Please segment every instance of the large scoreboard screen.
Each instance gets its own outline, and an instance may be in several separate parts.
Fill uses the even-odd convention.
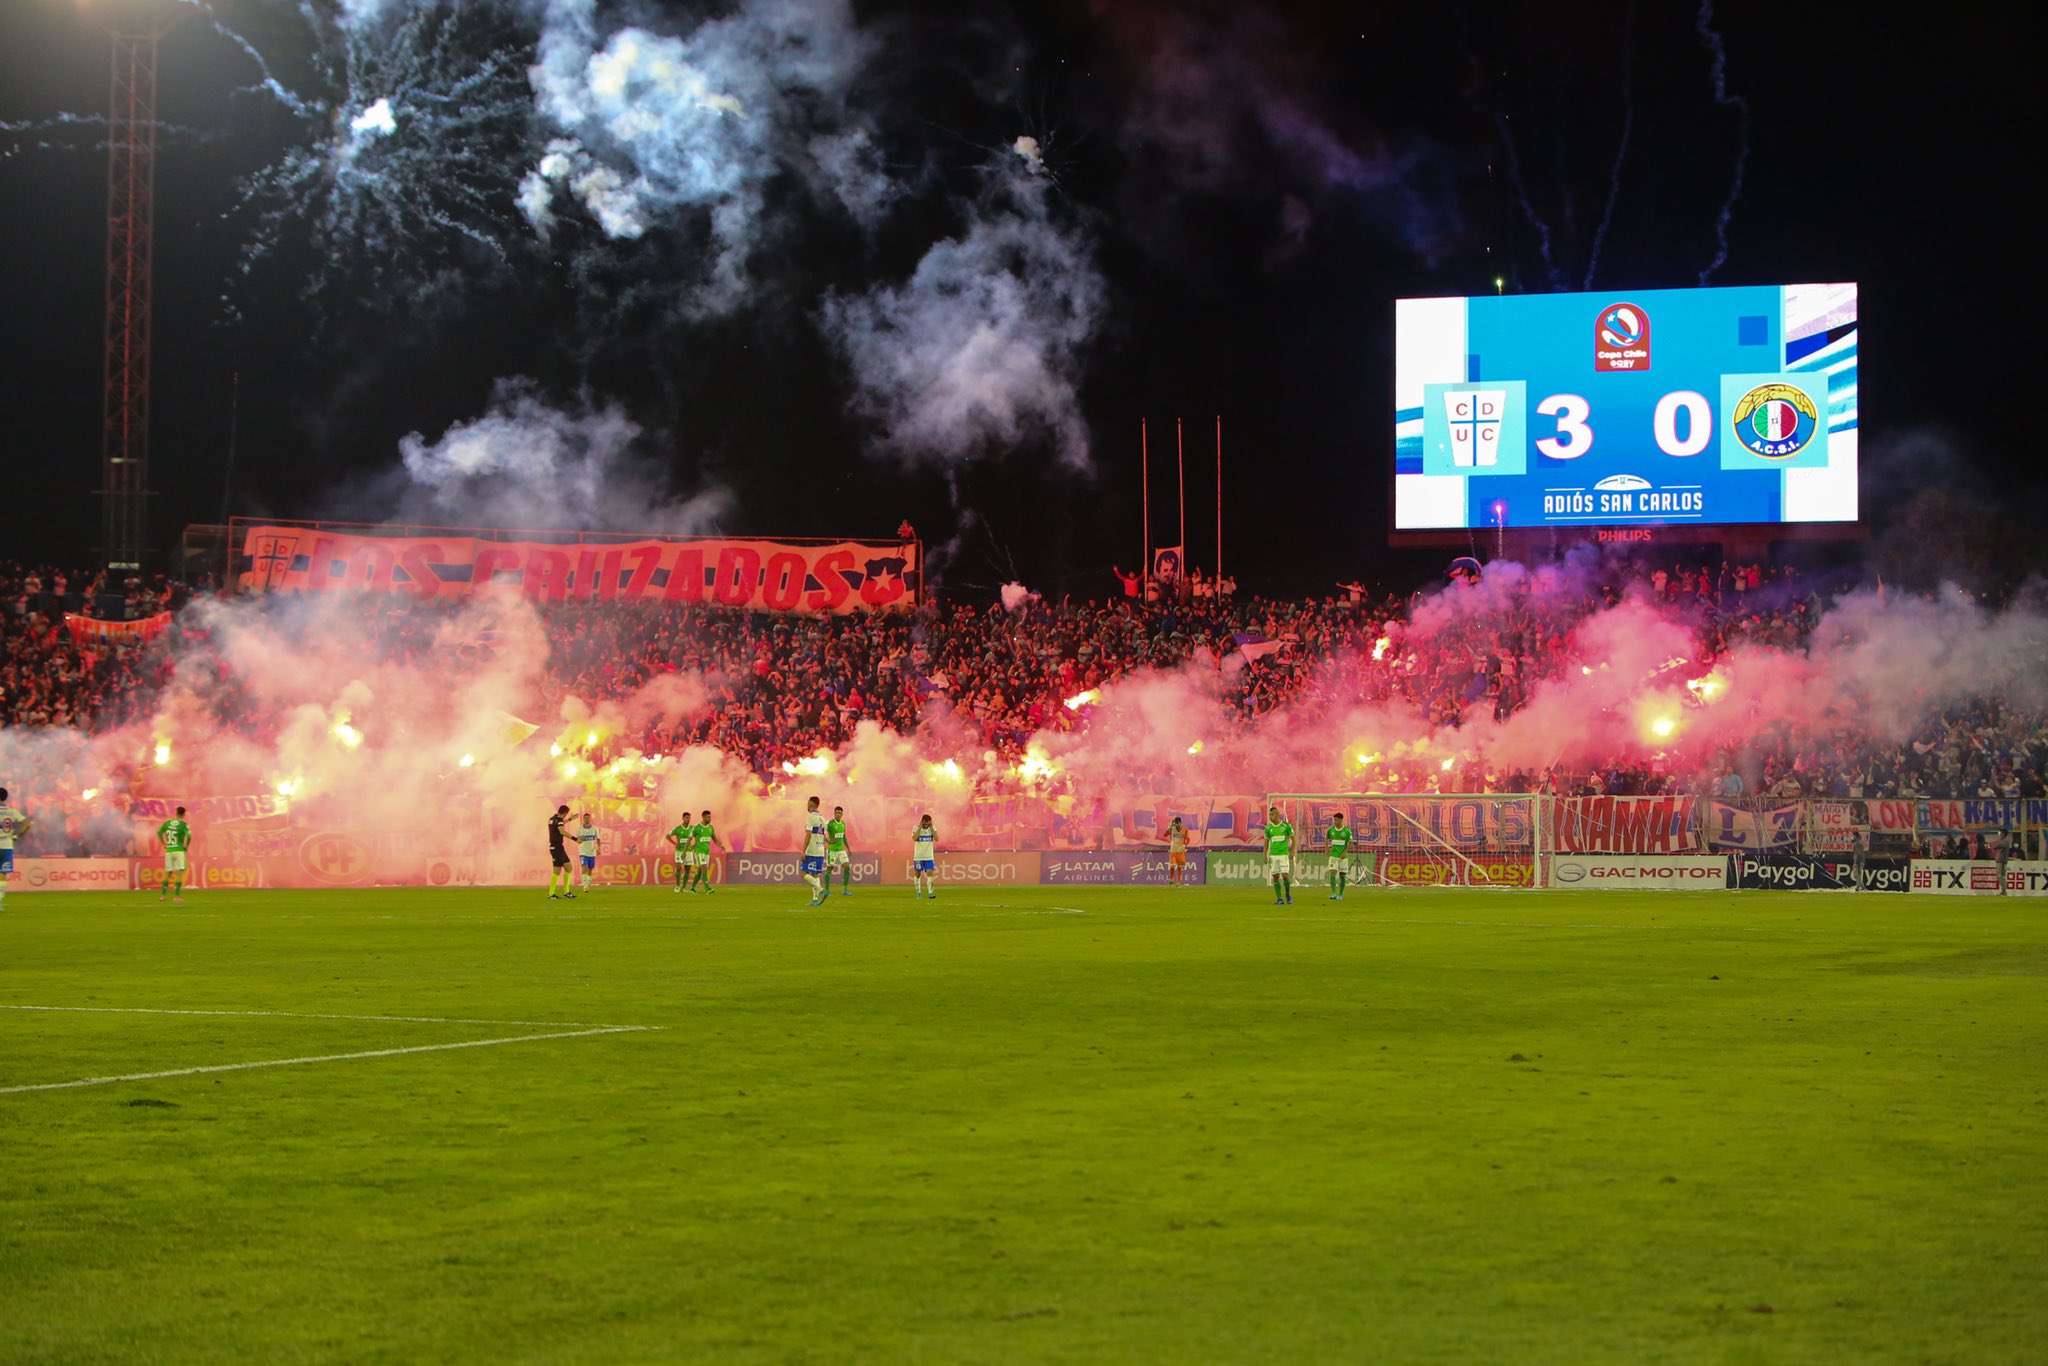
[[[1858,517],[1857,287],[1851,282],[1776,286],[1403,300],[1396,302],[1394,533],[1504,528],[1854,523]]]

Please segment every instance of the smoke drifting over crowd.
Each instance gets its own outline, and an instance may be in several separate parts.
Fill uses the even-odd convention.
[[[943,828],[959,828],[973,796],[1007,793],[1110,802],[1147,793],[1471,790],[1624,766],[1671,772],[1692,783],[1752,767],[1760,747],[1784,736],[1807,750],[1938,737],[1947,710],[1992,695],[2006,708],[2048,709],[2048,614],[2037,596],[1995,612],[1954,593],[1932,600],[1853,590],[1826,606],[1804,650],[1741,642],[1708,659],[1689,610],[1635,595],[1587,614],[1606,567],[1588,556],[1532,571],[1501,561],[1477,584],[1455,583],[1424,598],[1368,648],[1337,652],[1298,699],[1251,719],[1229,691],[1243,660],[1197,653],[1180,667],[1137,669],[1067,699],[1056,722],[999,753],[980,738],[970,718],[935,697],[912,733],[861,721],[845,744],[786,762],[764,776],[710,743],[648,747],[645,737],[688,724],[717,706],[713,681],[689,669],[609,692],[563,687],[549,660],[562,646],[539,608],[511,593],[476,595],[444,608],[376,606],[344,594],[204,600],[185,612],[175,674],[150,716],[95,736],[62,729],[0,731],[0,764],[21,783],[59,773],[82,792],[172,796],[260,792],[369,845],[431,812],[437,837],[485,877],[535,853],[538,811],[634,799],[668,816],[711,808],[735,848],[789,847],[804,795],[846,807],[863,848],[899,842],[906,810],[932,811]],[[1454,725],[1381,685],[1417,660],[1456,659],[1510,617],[1531,636],[1553,638],[1561,668],[1533,684],[1522,706],[1500,718],[1476,710]],[[1034,596],[1012,584],[1001,606],[1020,640],[1043,630]]]

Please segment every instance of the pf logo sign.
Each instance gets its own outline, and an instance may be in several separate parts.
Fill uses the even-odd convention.
[[[319,834],[308,837],[301,846],[300,862],[307,875],[317,883],[333,886],[357,885],[367,880],[369,861],[367,848],[359,841],[345,834]]]

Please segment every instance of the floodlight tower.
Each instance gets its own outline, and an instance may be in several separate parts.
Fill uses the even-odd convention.
[[[108,128],[107,248],[100,549],[103,564],[110,570],[141,570],[147,543],[148,470],[157,61],[160,39],[186,7],[173,0],[79,0],[80,11],[109,32],[112,52]]]

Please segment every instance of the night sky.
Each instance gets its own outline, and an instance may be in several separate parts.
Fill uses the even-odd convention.
[[[932,544],[958,537],[942,570],[950,590],[977,595],[1013,578],[1046,592],[1104,593],[1140,550],[1139,419],[1151,419],[1155,541],[1172,541],[1172,419],[1188,420],[1190,559],[1213,562],[1213,419],[1224,418],[1226,565],[1246,587],[1301,593],[1361,574],[1412,587],[1446,554],[1386,549],[1395,297],[1586,288],[1597,229],[1617,184],[1592,288],[1622,290],[1695,285],[1718,252],[1717,221],[1747,149],[1715,285],[1851,279],[1861,282],[1865,507],[1877,559],[2002,556],[2016,568],[2043,555],[2016,522],[2042,500],[2019,361],[2032,347],[1980,335],[2034,292],[2025,167],[2010,156],[2025,116],[2020,44],[1994,13],[1963,6],[1926,25],[1884,19],[1867,6],[1716,5],[1728,100],[1717,103],[1698,11],[1661,5],[856,4],[833,24],[838,53],[797,38],[795,56],[837,68],[744,109],[740,229],[717,216],[731,198],[680,190],[643,206],[638,236],[616,237],[559,180],[545,239],[516,197],[563,122],[537,109],[528,74],[545,17],[539,0],[430,6],[442,46],[428,86],[495,58],[490,111],[431,138],[401,98],[390,137],[348,135],[389,66],[405,0],[353,0],[318,33],[291,4],[222,0],[218,18],[260,52],[300,110],[261,90],[253,58],[195,12],[165,37],[160,71],[152,523],[159,559],[185,524],[237,514],[382,519],[423,506],[398,473],[400,439],[482,419],[519,379],[529,408],[625,417],[640,428],[615,482],[648,516],[564,500],[562,518],[655,529],[707,488],[695,525],[733,534],[886,536],[907,515]],[[107,39],[67,0],[0,4],[0,402],[7,487],[0,557],[86,563],[97,531],[106,162],[99,116],[107,99]],[[885,317],[936,245],[989,229],[1026,295],[1012,338],[1045,370],[1012,430],[964,430],[892,407],[860,382],[863,352],[827,319]],[[772,6],[598,5],[596,43],[629,27],[702,45],[701,23]],[[824,147],[851,147],[879,201],[852,208],[822,191]],[[586,135],[587,169],[629,161]],[[1044,165],[1027,168],[1018,137],[1036,138]],[[710,66],[713,94],[747,82]],[[354,88],[336,68],[354,43]]]

